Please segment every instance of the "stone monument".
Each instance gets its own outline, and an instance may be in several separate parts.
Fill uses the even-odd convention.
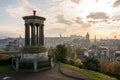
[[[50,59],[49,59],[47,50],[44,46],[44,22],[46,19],[44,17],[36,16],[36,11],[33,11],[33,15],[29,16],[24,16],[23,19],[25,22],[25,46],[23,47],[20,59],[19,58],[16,62],[16,70],[22,69],[27,70],[32,70],[37,71],[42,68],[46,67],[50,67],[51,63],[50,65]]]

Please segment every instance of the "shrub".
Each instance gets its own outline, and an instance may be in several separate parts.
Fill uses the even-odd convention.
[[[67,59],[66,61],[67,53],[67,47],[64,45],[57,45],[56,50],[56,54],[55,52],[56,58],[57,60],[62,62],[66,63]]]
[[[100,67],[101,72],[108,74],[115,75],[120,75],[120,62],[114,61],[115,62],[111,62],[101,63],[101,69]]]
[[[47,50],[47,48],[43,46],[26,46],[22,49],[23,53],[37,53],[46,52]]]
[[[100,61],[96,58],[92,56],[88,57],[86,57],[83,61],[83,68],[96,71],[99,71],[100,67]]]
[[[67,64],[74,65],[74,60],[71,60],[67,62],[69,63]]]
[[[0,66],[7,65],[11,65],[12,61],[12,58],[11,57],[7,57],[9,58],[0,59]]]
[[[77,67],[81,67],[82,65],[82,63],[80,59],[76,59],[74,62],[74,65]]]
[[[80,59],[72,60],[74,59],[70,60],[66,63],[80,68],[81,68],[83,63],[82,63]]]
[[[5,50],[0,49],[0,52],[5,52]]]

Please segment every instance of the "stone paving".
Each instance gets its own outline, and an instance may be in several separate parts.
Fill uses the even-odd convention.
[[[41,72],[30,74],[23,75],[16,77],[16,79],[14,80],[78,80],[76,79],[70,78],[65,76],[61,74],[59,70],[59,66],[57,65],[55,68],[47,71]]]
[[[0,80],[84,80],[82,79],[77,79],[66,76],[60,73],[60,70],[59,65],[56,65],[56,67],[52,69],[41,72],[31,73],[26,74],[14,75],[0,75]],[[74,74],[75,73],[75,74],[79,76],[79,77],[83,75],[79,75],[79,74],[74,72],[74,73],[70,73],[70,74]],[[66,72],[69,72],[69,70],[65,71],[67,70],[63,70]],[[84,79],[87,80],[91,80],[89,79]]]

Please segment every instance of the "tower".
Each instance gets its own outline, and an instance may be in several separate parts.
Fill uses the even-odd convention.
[[[96,44],[96,34],[95,37],[94,41]]]
[[[86,40],[90,41],[89,40],[89,33],[87,32],[86,36]]]
[[[60,33],[60,38],[62,38],[62,35]]]
[[[33,15],[29,16],[24,16],[23,19],[25,22],[25,46],[37,46],[44,45],[44,24],[45,18],[44,17],[36,16],[36,11],[33,11]]]

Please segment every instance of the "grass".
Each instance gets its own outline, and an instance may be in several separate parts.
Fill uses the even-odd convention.
[[[21,70],[17,71],[10,65],[3,65],[5,66],[0,66],[0,74],[25,74],[23,73],[27,74],[25,73],[31,73],[33,71],[29,71]]]
[[[11,65],[6,65],[4,66],[0,66],[0,74],[7,74],[12,73],[16,73],[16,72],[12,67]]]
[[[17,71],[14,69],[13,68],[11,65],[3,65],[5,66],[0,66],[0,74],[27,74],[34,73],[34,71],[32,70],[21,69],[23,70],[20,69],[19,71]],[[51,69],[49,67],[45,67],[45,68],[38,69],[38,71],[43,71]]]
[[[84,75],[89,77],[94,80],[117,80],[117,79],[106,75],[101,73],[89,70],[83,69],[81,69],[79,68],[68,64],[60,63],[60,66],[64,68],[70,69],[81,73],[84,74]]]

